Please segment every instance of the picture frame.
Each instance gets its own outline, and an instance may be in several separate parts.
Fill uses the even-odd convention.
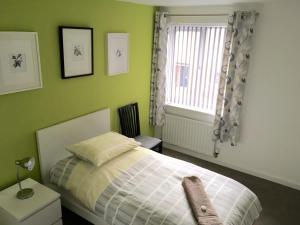
[[[128,33],[108,33],[107,36],[107,43],[108,63],[107,67],[108,69],[108,75],[110,76],[122,74],[130,72],[129,71],[129,40],[130,34]]]
[[[39,49],[38,36],[38,32],[0,32],[0,95],[24,91],[42,88],[42,80]]]
[[[65,79],[93,75],[94,73],[94,67],[93,63],[94,59],[93,44],[93,28],[85,27],[77,27],[59,26],[60,47],[61,65],[61,70],[62,78]]]

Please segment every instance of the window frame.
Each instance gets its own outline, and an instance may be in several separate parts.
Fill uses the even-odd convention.
[[[184,16],[182,17],[170,17],[168,20],[168,26],[181,25],[187,25],[208,26],[222,26],[227,27],[227,17],[219,16],[213,16],[209,18],[207,17],[197,17],[199,18],[191,17]],[[215,114],[211,114],[207,112],[197,110],[192,107],[183,107],[183,106],[170,103],[165,103],[165,109],[166,113],[174,114],[177,115],[189,118],[203,121],[212,124],[214,119]],[[207,22],[210,20],[212,22]],[[226,34],[225,32],[225,36],[226,38]]]
[[[188,108],[184,108],[182,107],[169,104],[166,104],[165,107],[165,113],[179,116],[195,120],[204,122],[208,124],[213,125],[214,121],[214,115],[209,114],[198,111]]]

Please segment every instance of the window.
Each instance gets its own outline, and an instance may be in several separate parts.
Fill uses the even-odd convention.
[[[173,24],[168,27],[168,50],[167,61],[166,96],[166,104],[195,110],[214,115],[215,111],[217,94],[222,63],[222,57],[225,39],[226,27],[224,26],[206,26],[194,24],[192,25]]]

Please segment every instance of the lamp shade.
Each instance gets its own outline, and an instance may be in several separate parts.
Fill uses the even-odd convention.
[[[19,189],[20,189],[17,193],[17,198],[20,199],[26,199],[32,197],[34,193],[34,190],[30,188],[25,188],[23,189],[21,185],[21,181],[19,175],[19,169],[20,167],[25,169],[29,171],[32,171],[35,165],[35,159],[32,157],[27,157],[20,160],[16,160],[15,162],[17,169],[17,180],[19,185]]]
[[[20,160],[16,160],[16,165],[17,165],[29,171],[32,171],[35,165],[35,159],[32,157],[27,157],[25,158]]]

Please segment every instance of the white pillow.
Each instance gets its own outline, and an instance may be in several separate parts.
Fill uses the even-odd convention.
[[[142,144],[133,139],[114,132],[109,132],[104,134],[88,139],[72,145],[66,147],[66,150],[72,153],[79,158],[83,160],[88,161],[96,166],[100,166],[106,162],[125,152],[126,152]]]

